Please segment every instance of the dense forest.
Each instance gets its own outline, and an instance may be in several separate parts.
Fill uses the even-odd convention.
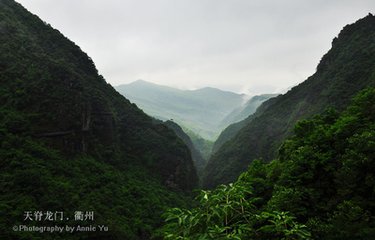
[[[285,94],[265,101],[255,112],[244,120],[227,128],[215,143],[214,153],[207,166],[205,160],[213,145],[192,133],[186,134],[181,127],[171,121],[163,122],[149,116],[114,89],[98,72],[92,60],[75,44],[13,0],[0,0],[0,239],[81,239],[192,239],[374,239],[375,233],[375,19],[371,14],[353,24],[346,26],[332,43],[332,48],[321,60],[314,75]],[[36,231],[20,231],[21,224],[31,227],[79,226],[86,227],[105,226],[108,230],[52,233]],[[77,211],[92,212],[92,218],[84,221],[75,218]],[[244,114],[252,114],[256,107],[232,112],[242,119]],[[60,219],[48,219],[48,212],[62,212],[64,217]],[[40,213],[40,220],[34,215],[28,217],[27,212]],[[199,183],[198,174],[203,176],[203,191]],[[262,101],[272,96],[266,95]]]
[[[0,239],[149,239],[154,229],[162,223],[160,215],[166,208],[174,206],[184,206],[188,204],[192,189],[197,188],[198,180],[189,150],[183,142],[175,133],[162,123],[156,122],[118,93],[99,75],[91,59],[76,45],[36,16],[29,13],[19,4],[11,0],[0,0],[0,7],[0,147]],[[24,222],[25,211],[62,211],[71,219],[75,211],[93,211],[95,215],[94,221],[81,223],[95,225],[102,224],[108,226],[109,232],[86,232],[71,235],[13,231],[12,227],[19,224],[42,225],[55,225],[78,224],[72,220],[61,222]]]
[[[165,214],[166,224],[161,231],[166,239],[307,239],[374,239],[375,229],[375,88],[369,88],[358,94],[347,109],[340,113],[334,109],[328,109],[322,114],[299,122],[294,126],[293,136],[284,141],[279,150],[277,158],[268,163],[260,160],[254,160],[246,172],[242,173],[236,182],[228,185],[221,185],[213,190],[202,191],[197,198],[197,205],[191,209],[172,208]]]

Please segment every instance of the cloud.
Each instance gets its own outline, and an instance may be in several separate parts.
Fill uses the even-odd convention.
[[[188,89],[209,86],[238,91],[262,93],[286,88],[304,80],[314,72],[320,58],[330,47],[331,41],[345,25],[363,17],[375,9],[375,2],[362,0],[354,1],[344,0],[324,1],[320,0],[312,1],[289,0],[283,1],[257,0],[250,1],[244,0],[132,0],[64,0],[60,1],[40,0],[19,0],[25,7],[59,30],[77,44],[93,58],[100,73],[113,85],[127,83],[141,78],[148,81]]]

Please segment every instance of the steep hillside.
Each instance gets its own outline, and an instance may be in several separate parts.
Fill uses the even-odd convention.
[[[175,132],[178,137],[184,142],[189,149],[191,153],[191,156],[197,170],[198,176],[200,176],[201,175],[206,164],[206,161],[201,154],[199,150],[197,150],[191,138],[184,131],[180,126],[172,121],[168,120],[164,124]]]
[[[229,113],[243,104],[244,95],[234,93],[212,88],[204,88],[196,90],[181,90],[169,87],[158,85],[139,80],[132,83],[115,87],[118,91],[138,106],[148,114],[162,120],[167,120],[171,119],[180,125],[193,131],[206,139],[212,140],[216,138],[219,133],[222,129],[221,122]]]
[[[256,111],[256,110],[262,103],[270,98],[275,97],[279,94],[263,94],[261,95],[257,95],[250,98],[245,104],[234,110],[229,114],[225,117],[221,123],[222,126],[225,127],[229,126],[230,124],[239,122],[245,119]]]
[[[91,59],[74,44],[57,31],[12,0],[0,0],[0,134],[0,211],[2,215],[0,223],[0,239],[40,239],[40,232],[23,232],[12,231],[12,226],[19,224],[39,225],[23,221],[25,211],[62,211],[72,219],[75,211],[94,211],[96,217],[94,221],[79,224],[99,224],[107,225],[111,231],[101,233],[87,232],[76,235],[43,235],[43,239],[148,239],[154,227],[160,224],[160,214],[165,207],[182,204],[183,192],[188,192],[197,186],[198,181],[189,150],[171,129],[162,124],[154,124],[152,119],[114,90],[98,73]],[[58,225],[77,225],[76,221],[51,222]]]
[[[242,127],[243,127],[255,116],[251,116],[258,108],[262,103],[269,99],[277,96],[279,94],[264,94],[262,95],[255,96],[248,100],[248,102],[243,106],[235,110],[226,117],[222,122],[222,126],[227,126],[220,134],[218,138],[215,142],[212,149],[212,153],[214,153],[226,142],[234,137]],[[258,111],[257,115],[258,113],[262,111]]]
[[[203,138],[197,134],[190,130],[186,128],[183,128],[184,132],[189,136],[195,147],[201,154],[205,161],[206,163],[209,158],[210,158],[213,145],[214,142],[211,141]]]
[[[340,109],[344,108],[352,96],[367,86],[374,86],[375,82],[375,17],[371,14],[353,24],[346,26],[332,42],[332,47],[327,54],[323,56],[317,68],[316,73],[299,85],[293,88],[287,93],[265,102],[266,107],[259,110],[246,125],[236,135],[233,139],[225,143],[211,158],[206,168],[203,180],[204,186],[209,188],[222,183],[227,183],[236,179],[241,172],[245,171],[249,163],[258,158],[262,158],[267,161],[273,158],[283,139],[289,135],[296,121],[321,112],[330,106]]]
[[[375,151],[375,88],[368,88],[356,95],[348,108],[340,113],[333,109],[298,122],[294,128],[293,135],[283,142],[277,158],[268,163],[256,160],[251,163],[247,171],[241,174],[237,181],[232,184],[219,186],[213,190],[207,191],[202,190],[198,197],[199,203],[192,209],[170,209],[165,216],[167,224],[163,228],[163,235],[167,240],[182,239],[227,239],[276,240],[284,239],[295,240],[331,240],[354,239],[368,240],[374,239],[375,227]]]

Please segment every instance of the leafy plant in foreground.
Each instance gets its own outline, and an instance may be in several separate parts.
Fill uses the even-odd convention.
[[[294,217],[287,212],[280,212],[274,211],[270,212],[257,210],[253,202],[258,199],[252,197],[251,185],[244,181],[239,181],[233,184],[223,185],[212,191],[206,191],[202,190],[197,198],[199,203],[198,207],[190,210],[177,208],[172,208],[165,213],[166,224],[162,230],[162,234],[165,239],[249,239],[309,239],[310,235],[305,226],[296,222]]]

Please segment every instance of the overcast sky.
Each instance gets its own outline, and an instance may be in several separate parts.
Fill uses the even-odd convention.
[[[282,91],[301,82],[314,73],[321,56],[329,50],[332,40],[346,24],[352,23],[375,10],[375,0],[241,0],[78,0],[17,0],[30,11],[59,30],[83,49],[94,61],[100,73],[114,86],[140,79],[160,84],[186,89],[193,89],[207,86],[252,94]]]

